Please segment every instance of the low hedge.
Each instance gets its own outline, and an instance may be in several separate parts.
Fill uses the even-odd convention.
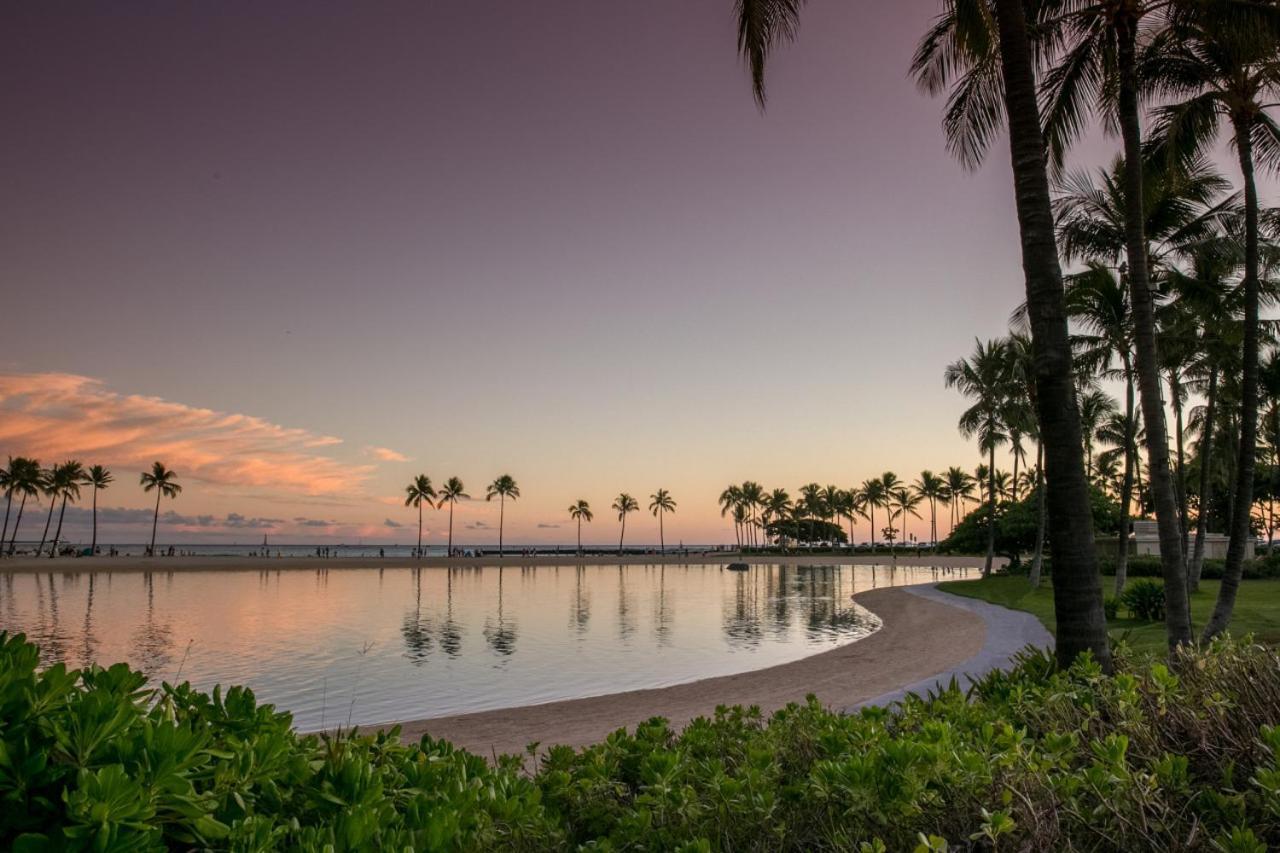
[[[1273,579],[1280,578],[1280,553],[1244,561],[1242,568],[1242,578],[1246,580]],[[1145,577],[1160,578],[1164,575],[1159,557],[1145,556],[1130,556],[1127,562],[1126,574],[1128,578],[1141,578]],[[1206,559],[1203,565],[1201,578],[1208,580],[1221,580],[1224,568],[1224,560]],[[1112,578],[1116,572],[1116,559],[1110,556],[1102,556],[1098,561],[1100,574]],[[1009,573],[1018,574],[1027,574],[1030,568],[1030,560],[1023,559],[1019,566],[1010,568]],[[1051,560],[1046,556],[1043,562],[1042,572],[1047,575],[1051,572]]]
[[[151,687],[125,665],[76,671],[57,665],[39,671],[37,649],[19,636],[0,635],[0,849],[30,850],[674,850],[678,851],[1031,849],[1261,851],[1280,842],[1280,659],[1261,645],[1225,642],[1178,660],[1173,670],[1118,649],[1116,676],[1105,676],[1087,659],[1063,673],[1045,653],[1027,652],[1013,672],[991,674],[968,691],[957,688],[852,715],[833,714],[811,699],[765,718],[755,709],[723,708],[677,732],[657,718],[587,749],[552,748],[530,774],[522,757],[502,757],[494,765],[435,739],[402,746],[396,733],[299,735],[290,720],[239,686],[206,694],[184,685]]]

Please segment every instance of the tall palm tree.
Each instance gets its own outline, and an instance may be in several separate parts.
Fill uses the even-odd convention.
[[[465,493],[463,483],[457,476],[449,478],[438,493],[438,499],[437,508],[442,507],[445,503],[449,503],[448,543],[447,547],[449,556],[453,556],[452,541],[454,506],[460,500],[470,499],[469,495]]]
[[[799,491],[800,497],[799,504],[803,509],[809,523],[809,535],[807,539],[807,545],[811,549],[815,538],[814,521],[815,517],[820,514],[822,506],[821,493],[821,488],[817,482],[811,482],[801,487]]]
[[[639,505],[635,498],[624,492],[622,492],[615,500],[612,505],[611,509],[617,512],[620,523],[620,536],[618,550],[619,556],[622,556],[623,543],[625,535],[625,521],[627,514],[639,510]]]
[[[935,94],[951,89],[945,124],[949,148],[969,167],[980,163],[997,133],[1007,122],[1029,316],[1036,355],[1036,379],[1048,478],[1053,487],[1049,500],[1058,658],[1064,665],[1088,650],[1107,672],[1111,666],[1093,536],[1092,513],[1084,471],[1079,420],[1074,398],[1073,370],[1048,179],[1048,152],[1040,118],[1036,62],[1023,0],[949,0],[945,12],[923,38],[912,62],[912,71],[924,91]],[[738,51],[747,58],[758,103],[765,103],[764,73],[767,58],[775,47],[794,38],[802,4],[793,0],[738,0]]]
[[[1280,52],[1277,48],[1280,10],[1273,4],[1255,3],[1243,14],[1221,3],[1178,4],[1173,24],[1160,45],[1161,59],[1149,72],[1160,95],[1179,101],[1161,109],[1156,134],[1167,146],[1171,156],[1199,156],[1216,142],[1222,130],[1228,127],[1238,160],[1244,192],[1243,356],[1241,374],[1240,436],[1226,562],[1216,604],[1202,634],[1206,641],[1225,630],[1230,620],[1240,580],[1250,527],[1256,448],[1260,334],[1260,211],[1255,175],[1257,160],[1270,167],[1280,166],[1280,125],[1269,111],[1280,101]]]
[[[674,513],[677,504],[666,489],[660,489],[651,496],[649,510],[658,518],[660,525],[660,551],[665,554],[665,538],[663,524],[663,516],[667,513]]]
[[[40,466],[38,460],[26,457],[15,457],[10,464],[10,480],[7,491],[21,495],[20,505],[10,537],[7,554],[12,557],[16,548],[16,538],[27,499],[38,495],[42,484],[43,470]]]
[[[1091,483],[1094,475],[1094,439],[1101,425],[1118,411],[1114,399],[1099,389],[1090,389],[1079,396],[1080,415],[1085,447],[1087,476]]]
[[[946,386],[956,388],[974,402],[960,417],[959,430],[966,437],[977,437],[980,449],[988,455],[986,495],[988,501],[987,550],[982,576],[989,576],[994,555],[997,492],[995,478],[995,450],[1007,440],[1006,426],[1003,420],[1011,379],[1004,342],[994,340],[985,343],[976,340],[974,353],[968,358],[962,358],[947,367],[943,376]]]
[[[46,524],[43,530],[41,539],[34,554],[38,557],[42,555],[44,545],[48,540],[48,533],[51,527],[52,517],[61,488],[61,466],[55,463],[51,468],[45,469],[41,472],[39,484],[40,491],[49,501],[49,509],[46,519]]]
[[[8,534],[8,525],[15,481],[18,471],[15,467],[15,459],[9,455],[6,466],[0,469],[0,490],[3,490],[6,500],[6,509],[3,526],[0,530],[0,549],[7,542]]]
[[[588,501],[580,499],[574,504],[570,505],[568,511],[570,518],[577,522],[577,554],[582,555],[581,531],[582,521],[591,522],[594,517]]]
[[[161,462],[155,461],[150,471],[144,472],[140,475],[140,483],[146,492],[156,491],[156,502],[153,520],[153,530],[150,545],[147,553],[151,556],[155,555],[155,542],[158,523],[158,516],[161,498],[166,497],[174,500],[182,490],[182,486],[176,482],[178,476],[176,472],[166,468]]]
[[[91,488],[93,492],[92,499],[92,536],[90,554],[96,556],[97,522],[97,515],[96,508],[98,491],[108,488],[114,480],[112,473],[104,466],[95,464],[88,469],[85,481]]]
[[[430,507],[437,494],[429,477],[424,474],[418,474],[405,489],[406,495],[404,506],[409,507],[415,507],[418,511],[418,535],[415,556],[420,558],[422,554],[422,522],[423,518],[422,507],[424,501]]]
[[[74,460],[70,460],[61,466],[58,494],[61,500],[58,523],[51,547],[50,554],[51,559],[56,556],[65,514],[66,505],[69,499],[78,500],[80,493],[80,486],[86,482],[86,473],[80,462]]]
[[[938,539],[937,534],[937,505],[940,500],[945,500],[946,492],[946,483],[943,478],[931,471],[926,469],[920,475],[913,486],[915,493],[928,502],[930,513],[930,536],[934,552],[936,553]]]
[[[741,498],[745,506],[749,528],[749,536],[753,546],[758,545],[757,533],[759,528],[759,512],[763,507],[766,496],[765,489],[756,481],[745,481],[740,488]]]
[[[504,547],[503,538],[505,511],[505,501],[508,497],[514,501],[520,497],[520,490],[514,478],[508,474],[503,474],[494,480],[488,487],[486,493],[486,501],[491,501],[496,495],[500,500],[500,518],[499,557],[503,556]]]

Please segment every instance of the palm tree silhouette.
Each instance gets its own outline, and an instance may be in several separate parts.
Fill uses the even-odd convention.
[[[617,512],[619,521],[621,522],[618,553],[620,557],[623,552],[623,542],[625,534],[625,521],[626,515],[639,509],[639,505],[635,498],[624,492],[619,495],[613,503],[611,509]]]
[[[436,494],[429,477],[424,474],[418,474],[405,489],[406,495],[404,506],[418,508],[418,535],[415,556],[420,558],[422,554],[422,504],[424,500],[430,507]]]
[[[955,361],[946,368],[944,378],[947,387],[955,387],[975,402],[960,416],[959,428],[962,435],[968,437],[977,436],[981,450],[988,454],[986,495],[989,507],[987,549],[983,572],[984,577],[989,577],[994,554],[995,534],[995,517],[997,493],[995,482],[995,449],[1008,439],[1002,417],[1009,389],[1010,378],[1007,359],[1002,341],[986,342],[976,341],[973,356]]]
[[[42,471],[40,477],[40,483],[39,487],[42,494],[49,499],[49,510],[47,514],[46,523],[40,542],[35,553],[38,558],[43,552],[43,546],[47,542],[53,514],[61,488],[62,475],[61,470],[61,465],[55,464],[50,468]]]
[[[973,477],[967,472],[956,466],[948,467],[945,477],[946,483],[947,499],[952,509],[952,528],[958,525],[963,516],[964,504],[973,498],[975,486]]]
[[[7,542],[8,534],[8,526],[15,481],[20,468],[20,459],[18,468],[15,468],[15,459],[9,455],[6,466],[0,469],[0,487],[3,491],[6,499],[6,510],[3,527],[0,531],[0,549]]]
[[[676,504],[667,489],[660,489],[651,496],[649,510],[658,518],[660,525],[660,551],[665,554],[665,540],[663,524],[663,516],[667,513],[674,513]]]
[[[21,495],[19,510],[17,514],[8,547],[8,555],[13,557],[16,547],[16,538],[27,499],[38,495],[41,487],[43,472],[37,460],[26,457],[15,457],[9,467],[10,476],[7,493]]]
[[[863,511],[864,517],[867,517],[870,525],[870,544],[873,552],[876,544],[875,509],[884,505],[887,495],[883,481],[878,478],[872,478],[864,481],[859,491],[862,498]]]
[[[114,480],[113,476],[110,471],[101,465],[93,465],[88,469],[85,482],[93,489],[92,513],[92,537],[90,555],[96,555],[97,521],[96,505],[97,501],[97,492],[108,487]]]
[[[943,478],[926,469],[921,474],[914,485],[914,489],[917,495],[928,501],[930,512],[930,536],[935,554],[938,540],[937,535],[937,504],[939,500],[945,499],[946,491],[946,484]]]
[[[82,465],[78,461],[70,460],[61,467],[59,489],[59,496],[61,500],[61,507],[59,513],[59,521],[51,547],[50,560],[56,556],[65,514],[65,510],[68,499],[78,499],[80,495],[80,486],[86,482],[86,474]]]
[[[150,545],[147,552],[149,556],[155,556],[155,544],[160,503],[162,497],[173,499],[182,492],[182,486],[176,482],[177,473],[167,468],[161,462],[155,461],[151,470],[140,475],[140,483],[146,492],[156,491],[157,495],[153,523],[153,530]]]
[[[734,521],[734,530],[739,550],[743,547],[743,538],[739,521],[741,513],[739,512],[743,499],[741,487],[735,484],[727,487],[722,491],[718,499],[721,510],[721,517],[732,513]]]
[[[766,526],[769,520],[775,520],[779,548],[785,548],[785,540],[783,523],[787,521],[793,507],[790,497],[784,488],[774,488],[766,498],[765,510]]]
[[[1226,629],[1233,610],[1250,530],[1256,456],[1259,372],[1261,263],[1259,202],[1255,175],[1256,159],[1273,168],[1280,162],[1280,127],[1270,111],[1280,99],[1280,78],[1273,28],[1249,25],[1215,6],[1187,4],[1163,38],[1164,61],[1148,72],[1158,94],[1180,101],[1162,109],[1153,136],[1161,139],[1170,156],[1186,160],[1210,149],[1226,125],[1230,130],[1242,177],[1244,193],[1243,360],[1241,372],[1240,427],[1228,551],[1215,607],[1202,633],[1206,642]],[[1269,6],[1258,14],[1273,14]]]
[[[457,476],[449,478],[440,490],[438,507],[442,507],[445,503],[449,503],[448,555],[453,556],[452,541],[454,506],[458,500],[471,498],[464,491],[463,483]]]
[[[576,503],[571,505],[568,509],[569,516],[577,522],[577,554],[582,555],[581,532],[582,521],[592,522],[594,516],[587,501],[583,499],[579,499]]]
[[[513,501],[519,498],[520,494],[519,488],[515,480],[508,474],[503,474],[494,480],[488,487],[486,493],[486,501],[491,501],[494,496],[500,497],[499,557],[503,556],[504,545],[503,538],[505,511],[505,501],[509,496]]]

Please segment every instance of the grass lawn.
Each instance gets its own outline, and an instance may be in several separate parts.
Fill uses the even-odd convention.
[[[938,587],[949,593],[980,599],[1007,607],[1032,613],[1052,632],[1054,628],[1053,596],[1049,578],[1045,579],[1038,591],[1031,589],[1026,578],[1019,576],[993,576],[987,579],[945,582]],[[1234,610],[1231,632],[1234,637],[1252,633],[1259,640],[1271,645],[1280,645],[1280,579],[1242,581]],[[1108,623],[1113,640],[1124,638],[1135,649],[1161,653],[1167,648],[1164,623],[1142,622],[1127,618],[1122,608],[1122,617]],[[1201,590],[1191,596],[1193,623],[1198,634],[1214,606],[1219,586],[1219,581],[1206,580],[1201,582]],[[1104,591],[1109,595],[1113,588],[1113,578],[1102,577]]]

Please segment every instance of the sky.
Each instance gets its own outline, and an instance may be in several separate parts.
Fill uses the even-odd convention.
[[[507,542],[572,542],[566,506],[583,497],[597,510],[585,541],[616,542],[613,497],[670,489],[679,507],[666,522],[667,542],[732,541],[715,499],[726,484],[751,479],[793,491],[810,480],[847,487],[889,469],[912,481],[922,469],[977,465],[977,453],[954,429],[964,401],[942,385],[943,366],[1003,331],[1023,292],[1006,150],[994,149],[985,168],[969,174],[945,154],[938,101],[919,94],[906,73],[913,46],[939,8],[936,0],[876,4],[812,0],[795,45],[779,52],[768,71],[769,108],[758,110],[736,50],[732,3],[654,0],[639,7],[575,0],[541,3],[176,2],[7,4],[0,12],[0,188],[0,310],[7,322],[0,362],[0,453],[101,462],[117,470],[117,483],[99,497],[108,541],[140,541],[151,499],[137,487],[137,471],[162,458],[186,484],[163,531],[174,542],[228,541],[413,542],[417,516],[402,501],[412,475],[460,476],[474,499],[497,474],[512,473],[523,495],[506,513]],[[458,505],[458,539],[476,545],[496,541],[497,505],[478,499]],[[1103,163],[1116,145],[1099,137],[1082,145],[1077,163]],[[629,540],[656,543],[656,525],[647,512],[628,521]],[[426,540],[443,543],[445,513],[427,513]]]

